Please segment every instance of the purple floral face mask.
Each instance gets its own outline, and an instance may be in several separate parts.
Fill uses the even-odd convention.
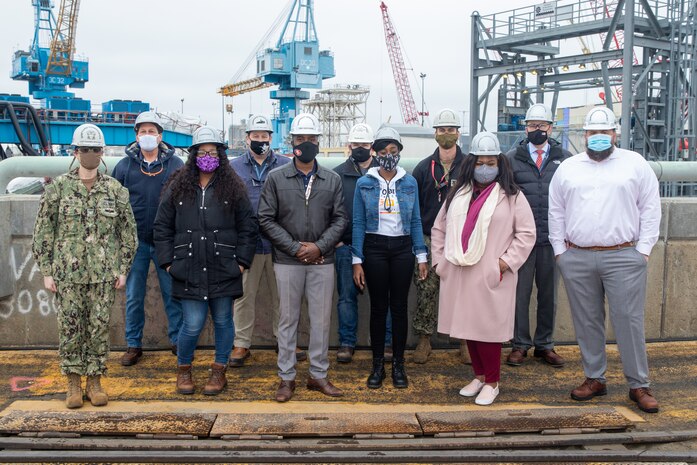
[[[210,173],[214,171],[218,168],[220,163],[219,158],[208,154],[196,158],[196,162],[197,166],[202,172],[206,173]]]

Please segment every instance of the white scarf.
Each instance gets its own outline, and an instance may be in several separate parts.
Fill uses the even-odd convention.
[[[472,195],[472,186],[467,186],[458,190],[451,203],[447,216],[444,252],[447,260],[456,266],[470,266],[478,263],[484,252],[487,239],[489,226],[499,197],[500,185],[496,183],[479,213],[473,232],[469,239],[467,252],[463,252],[461,236],[469,208]]]

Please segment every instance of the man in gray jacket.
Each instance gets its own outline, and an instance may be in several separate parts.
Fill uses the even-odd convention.
[[[294,161],[270,172],[261,195],[258,212],[260,228],[273,245],[273,259],[280,300],[280,309],[278,333],[278,365],[281,382],[274,398],[280,403],[290,400],[295,389],[297,331],[303,294],[307,297],[310,326],[309,356],[310,364],[310,377],[307,382],[307,388],[335,398],[344,394],[326,378],[329,366],[328,345],[334,286],[334,249],[348,223],[343,201],[342,184],[339,175],[320,166],[315,159],[319,151],[318,137],[320,133],[318,120],[312,114],[302,113],[294,118],[290,131],[293,148]]]

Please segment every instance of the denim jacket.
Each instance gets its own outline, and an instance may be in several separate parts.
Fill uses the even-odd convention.
[[[353,215],[352,252],[354,256],[364,260],[363,249],[365,233],[377,233],[379,224],[379,210],[380,182],[369,173],[358,180],[354,196]],[[428,253],[424,240],[419,205],[417,184],[415,178],[406,173],[400,179],[395,180],[395,189],[400,208],[400,213],[404,235],[411,235],[414,255]],[[401,167],[396,168],[403,171]]]

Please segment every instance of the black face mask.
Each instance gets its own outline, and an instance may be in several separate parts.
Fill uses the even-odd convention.
[[[548,135],[546,131],[543,131],[539,129],[528,133],[527,137],[529,142],[530,142],[534,145],[541,145],[545,143],[548,139]]]
[[[307,141],[293,147],[293,154],[300,162],[305,163],[309,163],[313,161],[316,157],[319,151],[319,146],[309,141]]]
[[[351,156],[356,162],[361,163],[367,161],[370,157],[370,150],[363,147],[356,147],[351,150]]]
[[[268,151],[270,146],[268,141],[259,141],[251,140],[250,143],[250,150],[258,155],[262,155]]]

